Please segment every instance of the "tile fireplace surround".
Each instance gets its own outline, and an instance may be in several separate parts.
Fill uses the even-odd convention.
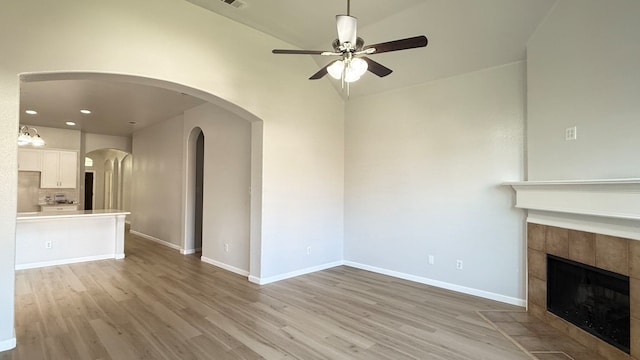
[[[516,207],[527,209],[527,269],[528,279],[527,308],[528,312],[566,334],[606,359],[640,360],[640,179],[623,179],[619,180],[520,182],[506,183],[516,190]],[[547,311],[546,262],[547,254],[553,255],[628,276],[630,280],[631,356],[568,322]]]

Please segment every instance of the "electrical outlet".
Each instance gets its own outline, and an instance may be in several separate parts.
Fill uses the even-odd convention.
[[[577,127],[575,126],[573,127],[566,128],[565,133],[565,140],[569,141],[570,140],[576,140],[577,138]]]
[[[456,263],[456,269],[459,270],[463,270],[463,261],[461,260],[457,260]]]
[[[308,246],[306,250],[307,255],[310,255],[311,253],[311,246]]]
[[[46,241],[45,244],[45,248],[50,249],[52,248],[52,241],[48,240],[50,241]]]
[[[229,252],[229,245],[230,244],[226,243],[224,245],[225,252]]]
[[[430,265],[434,265],[435,261],[435,259],[433,255],[429,255],[428,258],[428,264]]]

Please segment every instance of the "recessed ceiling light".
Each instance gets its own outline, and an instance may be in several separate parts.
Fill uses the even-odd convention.
[[[91,111],[86,109],[83,109],[79,111],[82,113],[85,114],[91,114]]]
[[[38,114],[38,112],[34,110],[27,110],[24,112],[30,115],[34,115]]]
[[[71,121],[67,121],[66,124],[66,125],[71,126],[75,126],[76,124],[76,123]]]

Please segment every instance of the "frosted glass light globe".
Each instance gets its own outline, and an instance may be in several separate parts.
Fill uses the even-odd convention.
[[[368,64],[365,60],[358,58],[353,58],[349,63],[349,64],[345,71],[345,82],[354,82],[360,79],[361,76],[366,72],[368,68]]]
[[[338,80],[342,78],[342,73],[344,68],[344,64],[342,60],[337,60],[327,68],[329,75]]]

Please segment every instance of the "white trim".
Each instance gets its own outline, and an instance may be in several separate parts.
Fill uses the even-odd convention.
[[[205,256],[201,256],[201,261],[215,266],[234,273],[238,274],[242,276],[248,276],[249,272],[245,270],[226,264],[206,257]]]
[[[533,182],[512,182],[504,184],[513,187],[516,192],[516,207],[525,209],[592,216],[596,216],[617,219],[640,220],[640,179],[614,179],[608,180],[551,181]]]
[[[376,267],[350,261],[344,261],[344,265],[381,274],[393,277],[428,285],[461,293],[480,297],[518,306],[525,307],[526,305],[526,300],[512,297],[477,289],[462,286],[431,279],[409,274],[399,272]]]
[[[62,265],[74,263],[94,261],[109,259],[118,259],[118,255],[111,254],[107,255],[102,255],[82,257],[49,261],[31,263],[16,265],[14,270],[20,270],[36,268],[52,266]],[[124,254],[122,254],[122,258],[124,258]]]
[[[640,240],[640,228],[636,221],[629,220],[605,218],[592,216],[557,213],[530,210],[526,222],[531,223],[594,233],[636,240]]]
[[[278,275],[273,276],[266,278],[260,278],[253,276],[249,276],[249,281],[260,285],[264,285],[275,282],[299,276],[315,272],[324,270],[335,267],[344,265],[344,261],[335,261],[337,262],[328,263],[316,266],[298,270]]]
[[[183,255],[190,255],[196,253],[196,249],[180,249],[180,253]]]
[[[125,254],[123,253],[121,254],[117,254],[113,257],[115,258],[113,259],[120,260],[125,258]]]
[[[571,180],[557,181],[537,181],[509,182],[503,184],[512,186],[516,193],[516,208],[528,209],[527,222],[632,239],[640,240],[640,179],[636,178],[627,179]]]
[[[129,233],[160,244],[176,250],[178,250],[182,252],[183,250],[180,246],[172,243],[152,236],[133,230],[129,230]]]
[[[0,352],[7,351],[16,348],[16,344],[15,329],[14,329],[12,338],[6,340],[0,341]]]

